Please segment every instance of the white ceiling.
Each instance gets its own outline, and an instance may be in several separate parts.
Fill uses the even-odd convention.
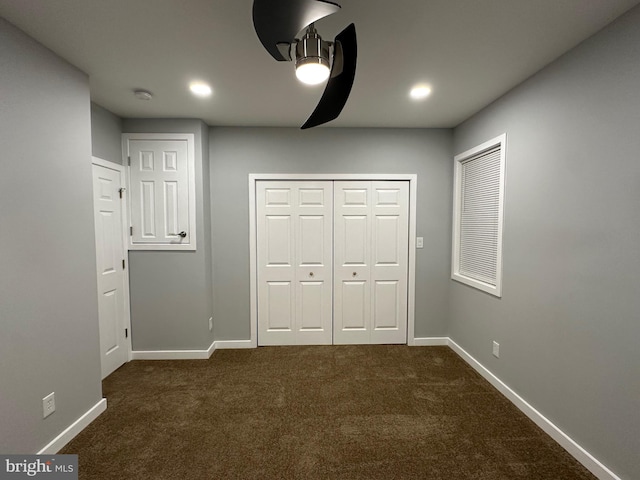
[[[201,118],[211,126],[300,126],[307,119],[322,94],[323,87],[307,87],[296,81],[292,64],[273,60],[259,43],[252,24],[252,0],[0,0],[0,15],[90,75],[91,99],[122,117],[178,117]],[[323,38],[330,40],[351,21],[356,24],[359,52],[357,72],[351,96],[340,117],[328,125],[344,127],[453,127],[637,4],[640,0],[336,0],[343,10],[315,24]],[[215,93],[205,101],[191,96],[186,85],[195,78],[210,83]],[[417,103],[408,98],[409,87],[418,82],[430,83],[434,93],[425,101]],[[153,100],[145,102],[133,98],[133,89],[146,88],[155,94]]]

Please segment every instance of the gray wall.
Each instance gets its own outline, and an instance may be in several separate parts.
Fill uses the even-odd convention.
[[[89,85],[87,76],[70,65],[0,18],[0,144],[2,148],[2,171],[0,181],[0,310],[0,453],[32,453],[40,450],[99,401],[101,396],[94,231],[93,227]],[[56,395],[56,412],[46,419],[42,419],[42,398],[53,391]]]
[[[200,120],[182,119],[124,119],[123,131],[127,133],[193,133],[195,137],[197,251],[129,251],[132,340],[133,350],[196,350],[207,349],[213,341],[213,333],[208,330],[208,321],[212,314],[211,235],[209,196],[209,130]]]
[[[0,135],[4,158],[0,186],[0,225],[12,235],[0,235],[0,386],[0,452],[36,452],[101,399],[90,161],[92,154],[120,163],[119,132],[183,132],[196,134],[197,252],[130,252],[133,343],[134,350],[205,349],[216,340],[249,339],[249,262],[248,173],[418,173],[418,235],[425,237],[425,249],[417,251],[415,337],[448,335],[591,453],[624,478],[634,478],[640,470],[640,414],[640,331],[637,277],[640,270],[640,164],[637,160],[640,149],[640,7],[635,9],[455,130],[326,129],[207,128],[200,120],[121,120],[97,105],[90,112],[88,78],[0,18]],[[503,299],[497,299],[450,280],[452,155],[504,132],[508,135]],[[55,390],[57,412],[43,421],[41,398]],[[491,340],[501,343],[501,359],[491,357]],[[208,332],[207,319],[214,313],[215,333]]]
[[[456,129],[454,153],[458,153],[506,131],[508,138],[504,243],[503,298],[498,299],[452,281],[450,296],[450,331],[453,339],[587,450],[623,478],[637,478],[640,473],[640,336],[638,275],[640,259],[640,7],[636,8]],[[500,360],[491,356],[492,339],[500,342]]]
[[[441,336],[447,335],[448,285],[451,228],[451,199],[452,179],[451,164],[452,130],[368,129],[349,129],[321,128],[304,131],[292,128],[211,128],[210,133],[211,191],[214,267],[214,315],[216,340],[237,340],[250,338],[248,173],[414,173],[418,175],[417,235],[425,237],[425,248],[416,252],[416,308],[415,333],[416,337]]]
[[[97,104],[92,102],[91,105],[91,133],[92,155],[115,163],[122,164],[123,160],[121,139],[122,129],[122,120],[116,115]]]

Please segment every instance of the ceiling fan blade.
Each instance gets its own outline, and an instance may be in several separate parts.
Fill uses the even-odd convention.
[[[330,76],[320,101],[311,115],[300,129],[308,129],[328,122],[338,117],[343,109],[350,94],[355,76],[357,57],[357,43],[355,25],[352,23],[336,36],[334,43],[334,57]]]
[[[293,59],[289,56],[283,55],[282,45],[279,49],[277,44],[294,43],[296,34],[312,23],[338,11],[342,7],[335,3],[323,0],[254,0],[253,7],[253,20],[256,33],[266,50],[278,61],[289,61]]]

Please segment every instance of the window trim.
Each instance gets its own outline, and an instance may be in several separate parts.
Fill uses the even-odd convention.
[[[502,297],[502,261],[503,239],[504,209],[506,163],[506,132],[496,137],[459,154],[454,157],[455,166],[454,181],[453,213],[452,258],[452,279],[498,297]],[[500,147],[500,169],[499,192],[497,246],[496,269],[496,286],[461,274],[459,265],[460,251],[461,210],[462,204],[462,164],[466,161],[496,147]]]

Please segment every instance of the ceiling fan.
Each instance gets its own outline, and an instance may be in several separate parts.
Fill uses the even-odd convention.
[[[305,83],[318,84],[328,78],[327,84],[320,100],[314,111],[300,129],[307,129],[329,122],[339,116],[347,101],[354,81],[357,58],[357,43],[355,25],[351,23],[335,37],[333,42],[323,41],[315,28],[315,22],[338,11],[341,7],[337,3],[321,0],[253,0],[253,21],[256,32],[261,42],[269,54],[277,61],[296,61],[296,76]],[[304,30],[304,34],[300,40],[295,36]]]

